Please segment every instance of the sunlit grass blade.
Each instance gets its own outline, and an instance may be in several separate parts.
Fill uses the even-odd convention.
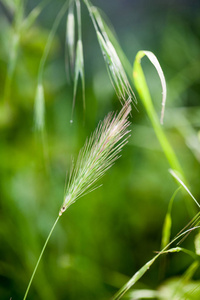
[[[163,227],[162,234],[161,249],[165,248],[169,243],[170,242],[171,230],[172,221],[171,216],[171,212],[174,199],[176,195],[180,189],[180,186],[174,193],[170,200],[167,213],[165,218]]]
[[[172,176],[176,179],[187,192],[191,197],[199,208],[200,208],[200,204],[198,202],[187,187],[185,183],[181,179],[175,170],[171,170],[171,168],[169,171]]]
[[[134,300],[143,299],[158,299],[159,295],[159,292],[154,290],[146,289],[138,289],[140,290],[135,290],[129,293],[126,297],[126,299]]]
[[[152,52],[148,51],[140,51],[140,59],[144,56],[146,55],[151,62],[155,68],[159,76],[161,82],[162,90],[162,107],[161,112],[160,123],[163,124],[164,114],[165,107],[167,94],[167,91],[165,78],[161,67],[158,60],[154,54]]]
[[[121,299],[122,296],[138,281],[149,269],[156,259],[157,257],[156,255],[155,257],[146,263],[140,270],[136,272],[130,280],[116,293],[112,299],[112,300],[116,300]]]
[[[200,256],[200,231],[195,237],[194,242],[195,246],[195,250],[196,254]]]
[[[153,104],[147,84],[145,78],[141,65],[141,58],[147,53],[143,51],[139,51],[136,56],[134,63],[133,72],[133,76],[135,84],[135,86],[137,90],[141,100],[146,110],[153,127],[159,141],[168,160],[171,167],[176,170],[184,177],[184,175],[181,167],[175,153],[168,140],[161,126]]]

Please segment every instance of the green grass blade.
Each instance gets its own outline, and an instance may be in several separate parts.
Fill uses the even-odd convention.
[[[195,251],[197,255],[200,255],[200,231],[195,237],[194,243],[195,245]]]
[[[167,91],[165,78],[161,67],[156,57],[152,52],[148,51],[143,51],[143,54],[146,55],[151,62],[154,66],[157,71],[158,74],[161,82],[162,90],[162,107],[161,112],[160,123],[163,124],[164,114],[166,99],[167,95]],[[141,57],[140,60],[142,57],[141,55]]]
[[[154,262],[156,260],[157,256],[155,256],[155,257],[146,263],[139,271],[135,273],[131,279],[117,292],[112,299],[112,300],[116,300],[121,299],[122,296],[138,281],[146,272],[151,266]]]
[[[161,254],[174,253],[184,252],[185,253],[188,255],[190,255],[193,259],[197,259],[197,255],[193,252],[189,250],[180,247],[176,247],[168,250],[163,250],[160,252],[152,259],[146,263],[143,267],[139,269],[127,283],[113,296],[112,300],[117,300],[121,299],[124,294],[143,276],[149,269],[155,261]],[[176,238],[177,239],[181,236],[183,235],[181,234],[180,236]],[[176,240],[174,239],[170,244]],[[185,233],[186,232],[182,233],[185,234]]]
[[[175,242],[181,238],[188,235],[188,233],[192,232],[192,231],[200,228],[200,226],[194,226],[182,232],[175,237],[167,246],[154,257],[149,261],[133,275],[133,276],[117,293],[113,296],[112,300],[116,300],[121,299],[122,296],[139,280],[148,270],[158,257],[160,257],[160,255],[171,252],[179,252],[181,251],[191,256],[195,259],[197,259],[197,255],[193,252],[189,250],[180,247],[172,248],[167,250],[168,247]]]
[[[150,94],[141,65],[141,58],[145,55],[146,55],[144,51],[139,51],[136,56],[133,69],[133,76],[136,88],[143,104],[146,110],[153,127],[159,141],[161,145],[171,167],[176,170],[184,177],[184,175],[181,167],[174,151],[167,139],[165,134],[162,128],[161,127],[158,117],[154,108],[152,100]]]
[[[169,171],[172,176],[176,179],[187,192],[191,197],[199,208],[200,208],[200,204],[198,202],[187,187],[184,183],[180,178],[175,170],[171,170],[171,168]]]
[[[29,30],[29,29],[34,23],[40,14],[44,6],[44,3],[41,4],[37,5],[22,22],[21,31],[22,31],[26,32],[25,31]]]
[[[159,292],[154,290],[144,289],[138,289],[140,290],[135,290],[129,293],[126,297],[126,299],[131,299],[129,300],[137,299],[135,300],[142,299],[158,299],[159,295]]]
[[[168,209],[164,222],[162,233],[161,249],[165,248],[169,243],[170,242],[171,230],[172,221],[171,216],[171,212],[174,199],[176,195],[180,189],[180,186],[174,193],[171,198],[169,204]]]

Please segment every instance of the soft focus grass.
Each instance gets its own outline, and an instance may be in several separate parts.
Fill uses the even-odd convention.
[[[0,53],[0,97],[0,206],[0,291],[1,299],[21,299],[36,261],[63,199],[66,171],[70,169],[71,155],[76,155],[84,143],[85,139],[94,129],[100,120],[111,110],[121,110],[109,80],[93,28],[85,8],[83,8],[82,29],[85,64],[86,96],[86,110],[83,118],[82,95],[78,88],[73,125],[70,124],[73,95],[73,89],[67,82],[64,64],[65,32],[65,20],[60,24],[59,29],[53,39],[43,75],[46,106],[46,120],[48,163],[44,159],[42,140],[34,131],[33,117],[34,97],[37,84],[38,67],[52,25],[63,3],[61,0],[59,7],[53,3],[49,3],[37,21],[21,36],[16,64],[12,77],[9,102],[3,104],[5,81],[13,35],[12,27],[5,13],[1,10],[0,29],[1,48]],[[138,112],[132,111],[132,136],[120,159],[102,180],[103,187],[86,196],[73,206],[69,210],[56,229],[46,251],[30,292],[30,299],[109,299],[139,269],[153,257],[153,251],[160,249],[163,222],[168,209],[169,201],[177,186],[168,171],[169,166],[155,135],[142,104],[138,102]],[[158,10],[157,20],[149,11],[149,17],[143,20],[145,25],[136,27],[127,11],[120,9],[120,23],[116,4],[108,10],[119,36],[122,47],[132,63],[137,52],[141,49],[148,49],[155,52],[164,71],[168,87],[168,96],[163,129],[175,151],[196,199],[200,199],[199,184],[199,133],[200,127],[199,86],[199,19],[183,13],[173,17],[176,11],[169,13],[165,28],[157,26],[156,34],[151,30],[164,16],[164,9]],[[167,279],[184,273],[192,262],[191,258],[181,253],[168,256],[166,269],[161,275],[159,263],[155,264],[135,287],[153,290]],[[171,210],[172,224],[172,237],[184,227],[190,219],[185,203],[186,194],[177,193]],[[160,114],[160,104],[161,88],[156,72],[144,62],[144,71],[158,115]],[[190,234],[181,247],[193,249],[194,235]],[[136,18],[137,6],[130,4],[130,10]],[[28,3],[26,15],[30,9],[36,3]],[[199,279],[198,269],[193,279]],[[129,19],[130,27],[123,28]]]

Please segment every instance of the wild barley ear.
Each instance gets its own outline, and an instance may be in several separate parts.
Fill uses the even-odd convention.
[[[127,120],[131,111],[131,98],[125,102],[125,103],[118,115],[110,113],[104,120],[103,122],[100,122],[97,128],[86,143],[80,152],[75,166],[71,173],[62,206],[58,215],[61,216],[64,211],[79,198],[97,188],[95,184],[115,162],[118,158],[123,146],[127,143],[129,130],[128,129],[130,122]]]
[[[120,60],[115,49],[112,44],[109,40],[105,41],[105,40],[100,32],[98,30],[97,35],[98,39],[101,49],[106,65],[107,69],[111,82],[120,101],[124,101],[128,98],[135,99],[135,96],[130,85],[127,77]]]
[[[136,104],[136,98],[130,84],[120,59],[115,48],[111,42],[109,38],[101,16],[97,8],[91,5],[88,0],[84,0],[85,3],[90,13],[90,16],[92,20],[97,36],[107,69],[111,82],[120,101],[121,102],[125,102],[127,98],[131,98]]]

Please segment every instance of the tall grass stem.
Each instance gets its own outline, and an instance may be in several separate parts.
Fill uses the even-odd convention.
[[[46,240],[39,257],[37,261],[36,265],[33,272],[27,287],[23,300],[26,300],[27,296],[33,280],[36,272],[40,263],[42,257],[47,245],[50,238],[60,217],[61,216],[58,216],[52,227]]]

